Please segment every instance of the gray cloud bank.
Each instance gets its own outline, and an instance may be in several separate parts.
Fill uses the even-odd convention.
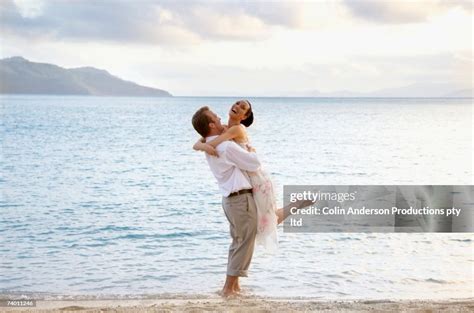
[[[291,5],[282,3],[249,2],[239,3],[235,2],[185,1],[107,1],[61,1],[55,0],[39,2],[36,8],[28,10],[10,0],[4,0],[0,5],[0,13],[3,32],[15,35],[34,37],[53,37],[63,39],[100,40],[152,43],[156,44],[195,41],[203,39],[219,39],[240,40],[257,39],[264,35],[269,25],[281,25],[291,27],[296,23],[296,12]]]
[[[288,28],[296,28],[303,27],[301,21],[304,10],[317,10],[321,8],[321,3],[250,1],[241,2],[193,1],[63,1],[59,0],[39,1],[33,6],[26,6],[11,0],[3,0],[0,5],[1,26],[3,34],[38,39],[45,37],[60,39],[125,42],[153,44],[181,44],[196,43],[202,40],[257,40],[267,37],[272,26],[280,26]],[[399,2],[362,0],[364,1],[344,1],[339,3],[341,7],[355,17],[376,23],[404,23],[421,21],[434,12],[454,6],[459,6],[472,12],[472,4],[468,1],[425,1],[433,10],[424,9],[406,2],[402,5],[398,5]]]
[[[444,11],[449,8],[458,7],[471,13],[472,15],[473,5],[470,0],[450,0],[446,1],[436,0],[408,1],[399,1],[361,0],[344,0],[345,7],[356,17],[371,22],[379,23],[396,24],[413,23],[422,22],[426,20],[431,16]]]

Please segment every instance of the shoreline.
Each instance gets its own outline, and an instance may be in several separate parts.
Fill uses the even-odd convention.
[[[94,312],[112,311],[119,312],[184,312],[188,311],[197,312],[312,312],[320,311],[351,312],[357,311],[364,312],[418,312],[422,311],[447,312],[472,312],[474,308],[474,298],[458,299],[372,299],[332,299],[308,298],[300,297],[278,298],[255,296],[243,296],[231,299],[224,299],[216,295],[168,294],[164,294],[138,298],[119,298],[115,295],[112,299],[111,295],[95,296],[69,296],[63,295],[61,299],[40,299],[36,297],[26,298],[24,294],[21,298],[18,293],[1,293],[0,299],[36,299],[36,307],[0,307],[0,312],[16,312],[20,311],[35,312],[63,312],[67,311]]]

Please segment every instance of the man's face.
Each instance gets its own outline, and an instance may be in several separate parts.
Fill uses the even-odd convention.
[[[224,128],[221,123],[221,118],[216,114],[210,110],[207,113],[211,120],[211,122],[209,125],[211,132],[213,131],[213,130],[219,134],[223,132]]]

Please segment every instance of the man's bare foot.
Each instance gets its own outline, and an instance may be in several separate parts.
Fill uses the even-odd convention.
[[[240,293],[241,291],[241,290],[240,286],[238,282],[236,282],[233,287],[233,291],[236,293]]]
[[[232,297],[237,295],[238,294],[234,291],[234,287],[236,283],[238,286],[238,276],[232,276],[228,275],[227,274],[225,283],[221,293],[221,297],[222,296],[226,298]]]
[[[233,290],[225,288],[226,289],[223,289],[220,293],[221,296],[225,298],[233,298],[239,295],[238,294],[238,293]]]

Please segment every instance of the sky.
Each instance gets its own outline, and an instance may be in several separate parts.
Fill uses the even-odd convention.
[[[140,0],[133,1],[27,0],[0,0],[0,57],[22,56],[34,62],[52,63],[67,68],[91,66],[109,71],[113,75],[147,86],[164,89],[175,95],[202,96],[271,96],[306,95],[318,92],[327,93],[344,90],[362,93],[382,89],[418,84],[428,89],[443,84],[454,90],[472,88],[473,56],[472,46],[473,6],[471,1],[445,0],[393,1],[375,0],[291,1],[162,1]]]

